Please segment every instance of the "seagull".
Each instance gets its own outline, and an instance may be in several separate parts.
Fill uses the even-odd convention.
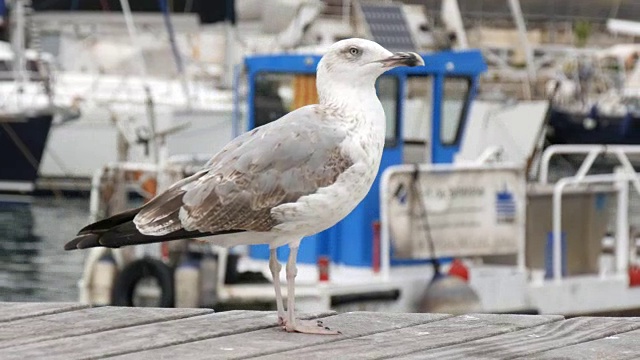
[[[368,193],[378,172],[385,141],[386,121],[383,107],[376,94],[375,83],[379,76],[393,67],[424,65],[424,60],[414,52],[391,52],[375,42],[357,38],[340,40],[330,46],[317,65],[316,83],[319,103],[299,108],[274,121],[238,136],[207,162],[202,170],[177,182],[141,207],[121,213],[89,225],[80,230],[76,237],[65,245],[65,250],[82,249],[100,246],[112,248],[187,238],[207,237],[207,241],[223,246],[268,244],[270,248],[269,268],[273,277],[279,326],[288,332],[320,334],[336,334],[340,332],[323,327],[321,322],[295,320],[295,295],[296,259],[302,238],[318,233],[334,225],[350,213]],[[277,248],[288,244],[290,252],[286,265],[287,295],[287,309],[285,313],[279,275],[282,267],[277,258]]]

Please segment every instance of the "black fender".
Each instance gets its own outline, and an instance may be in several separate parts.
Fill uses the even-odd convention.
[[[117,306],[134,306],[133,299],[134,290],[139,281],[146,277],[154,277],[161,289],[161,295],[157,307],[174,307],[175,294],[173,270],[166,264],[158,259],[148,258],[143,258],[134,261],[128,264],[120,271],[115,280],[112,290],[112,305]]]

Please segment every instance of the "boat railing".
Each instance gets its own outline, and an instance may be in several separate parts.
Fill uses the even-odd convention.
[[[91,89],[82,95],[84,101],[105,106],[116,103],[125,104],[144,104],[149,100],[148,96],[151,95],[154,103],[159,105],[180,106],[189,108],[189,99],[193,108],[210,107],[209,102],[217,100],[210,98],[216,90],[205,83],[195,80],[188,80],[189,93],[187,98],[177,79],[166,79],[158,78],[150,79],[137,76],[125,75],[82,74],[82,75],[64,78],[60,81],[60,85],[57,89],[57,95],[61,97],[78,95],[76,89],[77,85]]]
[[[115,162],[107,164],[95,171],[92,180],[90,198],[90,223],[114,214],[125,209],[129,192],[134,192],[149,200],[154,194],[148,189],[156,189],[161,191],[172,183],[192,174],[201,169],[197,165],[207,160],[210,156],[206,154],[173,155],[159,164],[148,162]],[[119,267],[125,266],[128,262],[145,257],[162,258],[161,246],[157,244],[144,244],[137,246],[130,247],[130,252],[125,253],[118,249],[112,253]],[[86,261],[82,277],[79,283],[81,303],[91,303],[88,286],[91,282],[92,272],[96,264],[104,253],[104,248],[93,248]],[[218,254],[217,281],[217,287],[222,292],[217,295],[222,298],[230,296],[226,290],[224,282],[226,271],[227,249],[212,244],[208,244]],[[144,186],[150,181],[156,185],[149,187]]]
[[[640,176],[635,171],[629,159],[629,155],[640,154],[640,146],[559,145],[550,147],[543,153],[539,183],[548,184],[549,164],[553,156],[564,154],[587,155],[585,159],[575,174],[558,180],[553,184],[552,203],[552,259],[551,278],[555,281],[561,281],[563,277],[562,270],[563,251],[562,246],[562,197],[568,188],[581,185],[588,186],[599,184],[612,185],[617,198],[615,230],[615,272],[612,276],[621,277],[627,275],[632,247],[629,220],[630,182],[640,196]],[[448,173],[454,172],[487,171],[488,176],[491,171],[510,168],[508,164],[497,163],[492,165],[489,161],[496,153],[493,148],[473,163],[447,164],[426,164],[416,167],[412,165],[395,166],[386,170],[381,181],[381,200],[380,259],[382,279],[389,279],[392,242],[389,221],[390,215],[387,203],[391,194],[388,189],[392,184],[390,180],[392,175],[401,172],[408,173],[418,171],[425,174],[441,172]],[[614,154],[620,164],[614,172],[606,174],[588,174],[597,157],[603,154]],[[524,242],[524,234],[521,230],[517,243],[516,264],[520,270],[525,271]]]
[[[602,155],[614,155],[622,168],[630,174],[635,174],[635,170],[630,162],[628,155],[640,155],[640,145],[552,145],[545,149],[541,157],[539,181],[540,184],[548,184],[549,180],[549,172],[551,160],[554,156],[563,155],[586,155],[575,175],[576,179],[583,179],[591,169],[596,159]],[[640,194],[640,179],[636,179],[632,181],[635,188]]]
[[[196,172],[200,168],[196,165],[201,163],[206,155],[204,154],[196,154],[192,155],[175,155],[168,158],[160,164],[149,162],[115,162],[107,164],[99,168],[94,172],[91,183],[90,202],[90,213],[91,221],[98,221],[104,216],[100,210],[104,203],[110,201],[101,193],[106,184],[112,190],[111,193],[116,193],[115,189],[124,189],[128,191],[133,191],[144,197],[149,198],[155,196],[155,193],[151,193],[145,187],[144,181],[150,178],[156,180],[158,189],[162,189],[167,187],[172,183]],[[110,176],[110,172],[119,173],[126,175],[132,174],[136,176],[126,176],[122,177],[114,176]],[[119,211],[124,209],[114,209],[112,210]],[[106,214],[107,217],[113,214]],[[167,179],[162,179],[163,175]]]
[[[0,90],[0,112],[5,116],[25,114],[34,114],[42,112],[50,112],[52,107],[50,100],[45,88],[41,86],[41,84],[34,81],[23,83],[17,81],[13,78],[8,81],[3,81],[3,73],[0,71],[0,83],[2,83]]]
[[[574,175],[560,179],[554,184],[552,206],[552,275],[554,280],[558,281],[562,279],[562,195],[566,187],[571,186],[609,183],[614,184],[617,191],[616,230],[615,238],[616,244],[615,250],[616,274],[624,276],[628,270],[629,254],[629,182],[633,185],[636,191],[640,196],[640,179],[629,159],[629,155],[640,155],[640,146],[636,145],[555,145],[547,148],[542,155],[540,173],[538,182],[543,185],[549,183],[549,170],[551,159],[558,155],[585,155],[584,159]],[[618,161],[619,165],[613,173],[606,174],[588,175],[596,159],[602,155],[613,155]]]
[[[33,71],[24,71],[24,79],[27,81],[37,81],[39,82],[45,80],[46,77],[42,76],[39,72]],[[0,71],[0,81],[4,82],[11,81],[16,81],[16,72],[8,70],[3,70],[5,71]]]
[[[636,173],[630,173],[619,167],[616,172],[608,174],[603,174],[565,177],[556,182],[553,189],[552,210],[552,278],[556,281],[561,281],[563,277],[562,270],[562,197],[564,189],[571,185],[583,185],[609,183],[616,185],[617,195],[617,199],[615,241],[615,253],[616,275],[621,276],[625,276],[627,272],[628,268],[630,244],[629,241],[630,233],[629,228],[629,182],[638,182],[639,178]]]

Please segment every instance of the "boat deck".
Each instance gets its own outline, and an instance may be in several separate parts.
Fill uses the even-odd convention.
[[[216,313],[206,309],[187,309],[92,307],[70,303],[0,303],[0,354],[2,359],[76,359],[97,358],[136,359],[230,359],[240,358],[293,359],[431,359],[500,359],[505,358],[552,359],[634,359],[640,354],[640,318],[582,317],[568,319],[551,315],[505,315],[479,314],[456,316],[437,314],[376,313],[368,312],[312,314],[306,318],[321,318],[325,325],[342,331],[342,335],[312,335],[287,333],[275,326],[274,312],[236,311]]]

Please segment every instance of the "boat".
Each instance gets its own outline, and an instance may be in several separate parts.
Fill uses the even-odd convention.
[[[339,37],[354,35],[357,31],[352,19],[367,24],[356,16],[355,5],[347,1],[325,3],[321,1],[299,2],[244,0],[201,4],[197,14],[190,12],[167,11],[167,1],[159,0],[156,7],[135,2],[130,5],[146,11],[132,11],[127,4],[122,11],[95,11],[98,4],[80,3],[70,12],[61,4],[43,4],[34,17],[39,28],[55,41],[55,52],[61,68],[57,73],[56,101],[75,104],[80,108],[80,118],[63,126],[54,126],[44,152],[39,187],[54,188],[64,191],[89,191],[94,174],[102,165],[122,161],[152,161],[153,146],[149,140],[151,113],[158,132],[178,127],[182,128],[166,138],[168,156],[178,156],[184,154],[212,154],[238,134],[241,128],[232,119],[245,116],[244,107],[233,106],[235,102],[243,101],[245,90],[234,94],[233,85],[241,68],[239,61],[245,55],[292,51],[308,48],[317,51]],[[417,12],[409,18],[411,31],[416,34],[424,16]],[[282,111],[277,106],[264,112],[264,117],[273,117]],[[390,9],[410,13],[396,4]],[[403,30],[402,41],[412,36]],[[228,14],[228,8],[236,11]]]
[[[44,150],[57,110],[52,101],[52,80],[49,75],[51,56],[32,49],[25,49],[25,7],[23,1],[15,1],[11,9],[15,22],[11,32],[12,43],[0,42],[0,103],[0,172],[0,192],[9,192],[28,193],[34,190]]]
[[[549,92],[552,103],[552,108],[549,115],[549,126],[548,139],[551,144],[640,144],[640,103],[638,91],[640,86],[640,48],[637,44],[619,44],[611,47],[568,57],[561,66],[558,76],[549,85]]]
[[[236,134],[237,129],[232,128],[233,93],[219,84],[217,77],[221,70],[216,65],[194,58],[183,48],[174,50],[175,42],[186,43],[193,37],[201,36],[197,15],[181,14],[164,17],[162,13],[133,14],[126,8],[121,12],[76,12],[70,19],[68,13],[44,12],[34,16],[37,23],[56,42],[55,52],[60,68],[57,72],[55,100],[60,103],[76,105],[80,113],[78,119],[53,127],[44,153],[38,186],[42,190],[55,189],[64,192],[87,192],[94,174],[102,165],[121,161],[155,162],[159,158],[152,138],[160,133],[166,139],[168,155],[208,153],[216,151]],[[75,28],[89,26],[90,32],[76,33]],[[214,37],[214,46],[220,41]]]
[[[535,185],[527,191],[526,166],[537,142],[536,131],[523,131],[529,136],[516,141],[527,153],[518,157],[500,153],[511,146],[506,136],[490,136],[499,127],[483,117],[471,116],[475,97],[475,87],[486,67],[481,53],[475,49],[424,54],[426,67],[393,69],[378,80],[378,92],[391,124],[379,174],[373,188],[360,205],[346,218],[332,228],[303,240],[299,252],[298,306],[304,311],[367,309],[373,311],[510,312],[539,313],[566,312],[570,304],[582,312],[605,310],[640,303],[633,297],[619,304],[613,299],[598,305],[583,303],[571,294],[571,286],[558,287],[556,281],[571,283],[586,278],[585,271],[596,271],[580,288],[590,292],[604,282],[619,291],[634,291],[619,279],[620,271],[611,276],[598,274],[597,262],[588,255],[587,261],[577,263],[572,259],[583,255],[568,254],[564,272],[559,274],[551,258],[557,258],[557,252],[536,245],[550,237],[546,230],[551,199],[549,187]],[[269,280],[268,247],[259,245],[227,250],[187,240],[162,244],[112,250],[100,248],[90,250],[85,271],[79,284],[82,302],[94,304],[177,306],[210,306],[217,310],[232,308],[236,304],[259,307],[272,306],[274,296]],[[248,56],[244,61],[248,88],[247,131],[270,119],[262,117],[267,100],[277,95],[286,112],[315,101],[313,73],[320,57],[313,53]],[[151,164],[122,163],[109,165],[95,178],[91,209],[94,220],[100,218],[118,202],[118,194],[130,188],[142,189],[142,180],[131,175],[140,172],[157,179],[194,173],[187,164],[168,160],[164,167]],[[429,130],[433,140],[420,145],[431,159],[418,163],[407,162],[408,147],[401,130],[416,118],[423,122],[431,120]],[[493,110],[493,115],[513,111],[529,124],[527,117],[544,118],[548,103],[528,108],[507,106]],[[588,239],[589,249],[600,244],[598,236],[606,219],[604,211],[599,220],[588,224],[594,230]],[[404,112],[406,101],[411,98],[434,104],[430,111]],[[566,246],[573,249],[577,240],[575,231],[567,230]],[[594,197],[593,189],[572,191],[573,196]],[[567,300],[551,303],[547,300],[555,291]],[[152,274],[159,288],[147,284],[143,274]],[[442,292],[456,295],[445,301],[435,301]],[[420,196],[410,179],[416,179],[425,192]],[[418,215],[425,211],[429,214],[426,226]],[[281,261],[287,258],[287,248],[278,252]],[[526,211],[528,203],[541,207],[536,211]],[[603,196],[610,196],[612,188],[604,187]],[[492,143],[477,143],[478,138],[486,139]],[[445,125],[444,118],[457,120]],[[400,88],[410,91],[400,96]]]
[[[629,156],[640,153],[639,146],[555,145],[540,149],[548,101],[486,104],[476,100],[481,77],[488,69],[482,53],[475,48],[422,53],[426,67],[395,69],[380,77],[376,88],[388,118],[388,133],[380,170],[372,189],[356,210],[332,228],[303,240],[298,254],[297,303],[301,311],[352,310],[461,313],[470,312],[500,312],[578,315],[640,309],[640,264],[629,209],[631,191],[640,191],[640,178],[629,165]],[[275,295],[270,282],[267,247],[259,245],[224,249],[190,240],[112,249],[90,249],[79,285],[81,302],[98,305],[213,307],[217,311],[242,306],[262,309],[273,307]],[[246,102],[235,102],[236,112],[246,106],[246,118],[234,117],[235,123],[246,132],[286,112],[316,101],[314,73],[321,47],[245,55],[242,74],[234,86],[236,96],[246,93]],[[169,184],[196,171],[197,165],[188,158],[169,157],[158,163],[119,162],[105,165],[93,178],[91,197],[91,222],[127,208],[127,192],[132,189],[147,200]],[[582,153],[587,159],[575,173],[553,181],[549,175],[549,165],[554,156]],[[597,156],[614,156],[619,162],[617,171],[594,175],[589,172]],[[285,261],[289,249],[278,249],[279,260]]]

